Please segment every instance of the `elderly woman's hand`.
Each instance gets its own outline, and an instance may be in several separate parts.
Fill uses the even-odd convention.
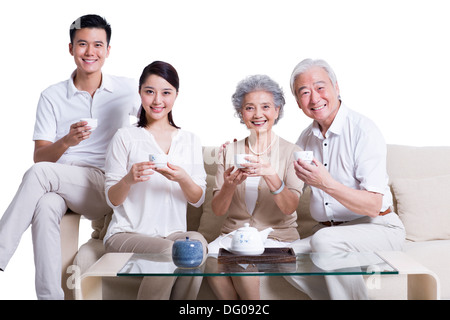
[[[250,162],[242,164],[242,166],[246,168],[241,169],[245,174],[247,176],[268,176],[276,174],[276,171],[272,168],[271,164],[260,157],[254,156],[247,156],[246,159],[250,161]]]
[[[233,172],[234,166],[231,167],[224,171],[224,185],[223,185],[225,188],[230,187],[235,187],[241,183],[246,179],[247,175],[241,170],[240,169]]]

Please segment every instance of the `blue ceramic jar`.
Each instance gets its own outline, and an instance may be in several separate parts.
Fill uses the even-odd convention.
[[[202,243],[198,240],[191,240],[187,236],[185,240],[177,240],[173,243],[172,252],[172,258],[174,263],[177,267],[184,268],[193,268],[197,267],[202,263],[203,257],[203,248]]]

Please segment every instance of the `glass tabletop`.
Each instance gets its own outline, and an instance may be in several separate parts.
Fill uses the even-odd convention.
[[[171,255],[157,254],[133,254],[127,262],[116,275],[119,276],[265,276],[312,275],[360,275],[383,274],[399,274],[397,270],[386,262],[374,252],[348,252],[344,253],[304,253],[296,254],[295,258],[292,262],[274,263],[261,262],[243,263],[223,263],[218,259],[218,255],[210,254],[200,266],[196,268],[179,268],[173,263]]]

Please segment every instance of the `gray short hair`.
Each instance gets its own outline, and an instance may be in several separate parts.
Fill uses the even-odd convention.
[[[294,96],[296,97],[296,95],[294,91],[294,83],[297,77],[301,74],[307,71],[311,68],[317,66],[322,68],[326,71],[333,86],[336,86],[337,80],[336,76],[333,70],[327,62],[323,60],[319,59],[314,60],[312,59],[306,59],[297,64],[292,73],[290,82],[291,90]]]
[[[243,123],[242,116],[240,112],[242,108],[243,101],[246,94],[257,91],[265,91],[272,94],[274,103],[276,108],[279,108],[279,112],[278,117],[274,122],[275,125],[281,117],[283,113],[283,108],[285,104],[285,100],[283,91],[280,86],[276,82],[266,75],[254,75],[246,78],[239,82],[236,88],[235,92],[232,96],[232,103],[235,109],[237,115],[239,116],[241,123]]]

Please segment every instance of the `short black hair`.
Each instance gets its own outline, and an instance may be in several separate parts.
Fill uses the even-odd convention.
[[[111,37],[111,28],[110,24],[106,20],[106,19],[94,14],[88,14],[90,15],[85,15],[77,19],[71,24],[70,29],[70,40],[73,45],[73,40],[75,36],[76,31],[83,28],[95,28],[104,29],[106,33],[107,37],[107,45],[109,45]]]

